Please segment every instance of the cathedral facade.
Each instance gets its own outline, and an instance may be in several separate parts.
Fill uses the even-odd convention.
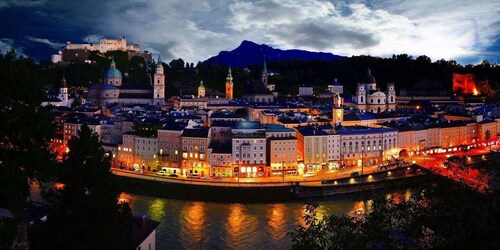
[[[385,92],[380,91],[380,90],[377,86],[376,80],[371,73],[370,69],[368,69],[367,73],[362,82],[357,84],[356,94],[353,96],[352,101],[355,105],[358,110],[363,113],[367,112],[374,113],[378,113],[388,111],[392,111],[396,110],[396,92],[394,87],[394,83],[389,83]]]
[[[105,73],[103,84],[97,84],[90,87],[87,101],[98,106],[105,106],[112,103],[137,104],[164,105],[165,101],[164,95],[165,93],[165,80],[164,71],[160,57],[157,63],[153,80],[153,84],[131,85],[122,85],[122,74],[116,67],[114,60],[112,60],[110,67]]]

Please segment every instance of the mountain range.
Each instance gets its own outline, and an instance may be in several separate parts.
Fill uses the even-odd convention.
[[[214,62],[219,65],[238,67],[243,67],[256,64],[262,64],[265,56],[266,61],[302,60],[321,60],[328,61],[337,60],[345,58],[344,56],[335,55],[331,53],[319,52],[312,52],[298,49],[286,50],[276,49],[264,44],[260,45],[250,41],[244,40],[237,48],[231,51],[222,51],[216,56],[211,57],[205,61],[207,63]]]

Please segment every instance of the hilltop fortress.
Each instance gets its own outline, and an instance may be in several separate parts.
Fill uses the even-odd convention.
[[[127,43],[126,37],[120,37],[117,39],[111,39],[103,38],[99,40],[99,43],[95,44],[89,42],[89,43],[74,44],[68,41],[65,47],[60,51],[58,53],[51,56],[51,61],[54,63],[62,63],[81,62],[87,60],[90,52],[95,52],[104,53],[112,51],[120,51],[127,52],[129,58],[135,56],[139,56],[143,57],[146,61],[151,62],[152,58],[151,53],[146,51],[141,51],[141,42],[131,43]]]

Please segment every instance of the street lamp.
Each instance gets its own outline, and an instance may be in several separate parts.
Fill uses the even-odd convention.
[[[284,184],[285,174],[284,165],[284,161],[282,161],[282,181]]]

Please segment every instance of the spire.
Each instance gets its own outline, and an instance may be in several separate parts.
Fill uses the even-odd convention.
[[[66,80],[64,74],[63,75],[61,82],[61,88],[67,88]]]
[[[229,67],[228,71],[228,75],[226,79],[228,81],[226,82],[231,82],[231,84],[233,79],[231,71],[231,67]]]
[[[267,74],[267,68],[265,55],[264,54],[264,58],[263,71],[262,72]]]
[[[163,67],[162,64],[161,56],[159,54],[157,61],[157,68],[161,68],[160,67],[162,68]]]
[[[116,64],[114,60],[114,59],[113,57],[111,63],[110,67],[115,69],[116,68]]]
[[[200,87],[204,87],[203,80],[201,80],[200,83]]]

